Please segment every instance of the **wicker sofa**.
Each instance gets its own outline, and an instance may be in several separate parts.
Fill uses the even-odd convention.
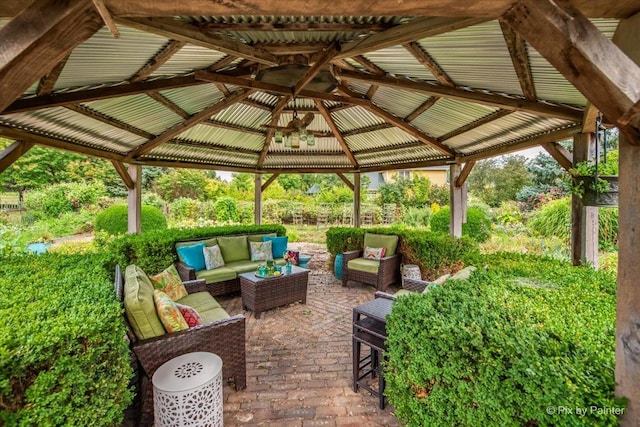
[[[397,253],[397,249],[399,238],[395,235],[386,235],[366,233],[364,237],[364,248],[385,248],[385,255],[380,260],[363,258],[363,250],[350,251],[343,253],[343,273],[342,278],[343,286],[347,286],[349,280],[375,285],[377,290],[382,291],[386,291],[390,285],[398,282],[400,277],[400,266],[402,258],[401,254]]]
[[[240,283],[238,275],[242,273],[254,271],[262,261],[252,261],[249,246],[251,242],[262,242],[264,236],[277,239],[276,234],[266,234],[234,235],[213,237],[205,239],[182,241],[175,243],[176,251],[179,259],[176,263],[176,268],[183,281],[189,281],[199,279],[205,280],[208,292],[213,296],[223,295],[240,291]],[[225,264],[221,267],[211,270],[201,269],[197,270],[188,264],[181,256],[177,248],[195,245],[202,243],[209,247],[219,245]],[[279,254],[279,257],[274,257],[275,264],[286,265],[282,255],[286,249],[286,242],[283,249],[274,249],[274,254]]]
[[[246,383],[245,316],[241,315],[229,316],[208,292],[204,280],[184,282],[188,295],[178,301],[195,308],[205,323],[179,332],[166,333],[156,313],[153,298],[153,286],[144,272],[137,266],[129,265],[123,277],[120,267],[116,265],[115,278],[115,292],[124,309],[130,344],[142,371],[138,383],[139,391],[142,405],[140,425],[151,425],[153,421],[153,390],[151,379],[155,371],[164,363],[177,356],[194,351],[205,351],[217,354],[223,360],[223,379],[235,386],[236,390],[245,389]]]

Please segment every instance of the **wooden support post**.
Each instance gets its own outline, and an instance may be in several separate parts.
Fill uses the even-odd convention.
[[[12,144],[0,152],[0,174],[30,149],[32,148],[34,144],[21,141],[17,141]]]
[[[128,167],[128,173],[134,184],[133,188],[128,189],[128,233],[137,234],[141,234],[141,195],[142,189],[141,185],[142,181],[142,166],[131,164]]]
[[[580,197],[572,194],[571,211],[571,256],[573,265],[592,264],[596,269],[598,266],[598,208],[590,206],[583,206]],[[591,133],[585,133],[576,135],[573,142],[574,146],[573,155],[573,159],[574,165],[581,161],[593,159],[595,146],[595,134]]]
[[[354,204],[353,209],[354,227],[359,228],[360,226],[360,173],[355,172],[354,175],[353,189],[354,193]]]
[[[616,359],[615,370],[616,396],[628,398],[627,408],[621,420],[621,427],[640,426],[640,289],[638,285],[640,274],[640,264],[637,259],[640,248],[640,229],[638,225],[638,212],[640,208],[640,173],[637,166],[640,161],[640,139],[621,132],[620,136],[619,185],[619,246],[616,331]],[[613,39],[614,43],[637,64],[640,64],[640,12],[620,22]]]
[[[254,221],[255,225],[260,225],[262,220],[262,174],[256,172],[255,176],[254,191]]]
[[[467,186],[466,182],[463,182],[462,185],[457,185],[458,179],[461,175],[463,170],[461,165],[455,164],[450,166],[450,234],[454,237],[462,237],[462,224],[466,222]]]

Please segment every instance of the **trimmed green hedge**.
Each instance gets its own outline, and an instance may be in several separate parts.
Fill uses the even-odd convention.
[[[96,231],[105,231],[112,235],[128,233],[128,206],[120,204],[111,206],[105,209],[96,216],[95,225]],[[161,210],[152,206],[141,206],[141,231],[144,232],[154,231],[167,229],[167,222],[165,217]]]
[[[459,270],[467,263],[466,259],[479,253],[477,243],[466,237],[457,239],[440,233],[435,233],[419,229],[399,227],[382,227],[368,228],[334,227],[328,229],[326,233],[327,249],[333,256],[350,250],[363,249],[364,233],[393,234],[400,236],[398,250],[403,256],[403,263],[420,265],[423,279],[433,280],[441,275]]]
[[[386,365],[386,394],[396,410],[396,415],[409,426],[536,426],[619,425],[619,419],[610,413],[612,408],[624,408],[624,402],[615,398],[614,364],[616,295],[616,276],[586,268],[575,268],[566,263],[537,257],[505,254],[484,256],[481,260],[490,266],[487,271],[481,268],[467,281],[450,282],[425,294],[415,294],[398,298],[387,321],[389,359]],[[582,416],[563,413],[567,408],[575,412],[577,407],[587,412]],[[609,415],[591,411],[591,407],[609,410]]]
[[[177,255],[175,249],[175,243],[179,241],[209,238],[214,236],[246,234],[262,234],[275,233],[280,236],[286,235],[286,230],[282,225],[272,224],[273,225],[212,227],[189,229],[170,229],[162,231],[144,233],[139,235],[129,234],[119,236],[107,244],[107,251],[112,257],[108,267],[115,268],[116,263],[124,266],[134,263],[150,274],[155,274],[161,272],[177,260]]]
[[[0,399],[0,423],[9,426],[43,426],[66,425],[89,426],[113,426],[122,423],[124,411],[132,401],[133,393],[129,388],[129,382],[133,375],[122,310],[114,295],[112,275],[104,267],[104,258],[96,255],[44,255],[4,257],[0,263]]]

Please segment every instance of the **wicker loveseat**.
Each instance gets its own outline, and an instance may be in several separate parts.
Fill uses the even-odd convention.
[[[342,278],[343,286],[347,286],[349,280],[375,285],[377,290],[382,291],[386,291],[389,286],[399,281],[400,274],[401,254],[397,253],[397,249],[399,238],[395,235],[386,235],[366,233],[364,237],[364,248],[385,248],[385,252],[383,257],[379,259],[371,259],[363,257],[363,250],[350,251],[343,254],[343,273]]]
[[[286,265],[282,256],[287,247],[286,237],[278,237],[273,233],[271,234],[261,234],[239,235],[220,236],[203,239],[177,242],[175,246],[179,261],[176,264],[176,268],[183,281],[202,279],[206,282],[208,291],[211,295],[216,296],[240,291],[240,283],[238,275],[247,272],[256,271],[258,265],[265,261],[251,261],[250,242],[262,242],[265,236],[272,240],[274,260],[277,265]],[[224,260],[224,266],[209,270],[205,269],[195,269],[182,257],[178,249],[191,246],[202,243],[207,247],[218,245]]]
[[[153,286],[144,272],[137,266],[129,265],[123,277],[120,267],[116,265],[115,278],[115,292],[124,309],[130,344],[141,369],[138,385],[142,404],[142,414],[141,425],[151,425],[153,421],[153,390],[151,379],[154,373],[162,364],[175,357],[189,352],[200,351],[212,352],[220,356],[223,362],[223,379],[234,385],[236,390],[244,389],[246,385],[245,317],[241,315],[229,316],[226,312],[208,292],[203,280],[184,282],[188,295],[178,301],[182,304],[196,308],[204,323],[179,332],[166,333],[156,313],[153,298]]]

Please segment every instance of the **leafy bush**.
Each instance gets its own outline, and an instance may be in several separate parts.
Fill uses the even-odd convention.
[[[106,195],[104,185],[100,183],[63,183],[53,185],[44,190],[40,191],[27,192],[25,196],[25,206],[28,210],[31,217],[35,219],[52,218],[58,218],[61,214],[79,210],[84,207],[88,207],[97,203],[100,197]]]
[[[281,225],[269,225],[239,226],[210,227],[185,229],[172,229],[147,232],[139,235],[135,234],[129,234],[121,235],[109,241],[101,237],[107,252],[111,257],[108,265],[111,270],[118,262],[122,267],[134,263],[150,274],[154,274],[162,271],[177,260],[177,255],[175,249],[175,243],[184,240],[206,239],[213,236],[247,234],[260,234],[275,233],[280,236],[286,235],[286,229]]]
[[[133,375],[121,306],[114,299],[112,277],[104,268],[103,258],[95,255],[66,256],[46,254],[39,256],[29,256],[5,258],[0,263],[0,337],[0,423],[8,426],[25,425],[49,425],[110,426],[121,424],[124,410],[131,404],[133,395],[129,388],[129,382]]]
[[[492,268],[475,272],[469,281],[451,282],[426,294],[415,294],[398,298],[387,321],[389,361],[385,365],[386,393],[399,419],[410,426],[450,426],[454,425],[491,426],[568,426],[583,425],[616,426],[619,422],[615,415],[590,411],[589,407],[608,408],[624,408],[624,402],[615,398],[614,361],[615,337],[616,281],[613,275],[552,260],[510,254],[494,256],[483,259]],[[586,408],[586,413],[579,417],[556,412],[564,408]]]
[[[220,222],[239,222],[239,210],[237,202],[235,199],[228,197],[222,197],[217,200],[215,204],[215,208],[216,220]]]
[[[410,227],[426,227],[429,225],[432,214],[431,210],[427,207],[421,208],[409,207],[407,208],[403,206],[403,210],[402,223]]]
[[[187,219],[192,219],[194,220],[200,218],[200,212],[201,204],[198,200],[187,198],[182,197],[177,199],[170,203],[169,208],[169,215],[172,220],[177,221],[183,221]]]
[[[462,234],[471,238],[479,242],[484,242],[490,237],[491,223],[489,217],[486,212],[476,207],[469,207],[467,210],[467,222],[462,225]],[[430,225],[433,232],[449,233],[450,215],[450,207],[445,206],[432,216]]]
[[[105,231],[112,235],[126,233],[128,229],[128,209],[126,205],[114,205],[99,213],[96,218],[96,222],[95,229],[101,231]],[[149,206],[142,206],[141,211],[141,231],[144,232],[155,230],[162,230],[167,228],[166,219],[164,215],[159,209]]]

